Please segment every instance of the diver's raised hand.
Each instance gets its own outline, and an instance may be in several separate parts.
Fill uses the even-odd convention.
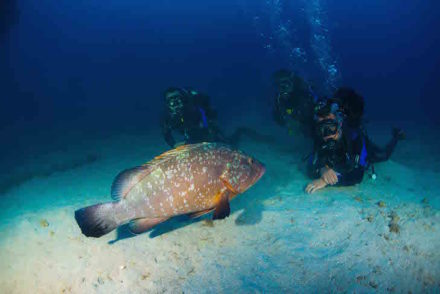
[[[332,169],[328,167],[324,167],[320,170],[321,178],[326,184],[331,185],[335,185],[337,182],[338,184],[338,177],[335,171]]]
[[[307,185],[306,189],[304,190],[309,194],[311,194],[317,191],[326,187],[327,185],[327,183],[321,178],[316,180],[315,180]]]

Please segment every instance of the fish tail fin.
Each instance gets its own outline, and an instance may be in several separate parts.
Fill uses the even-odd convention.
[[[75,210],[75,218],[83,234],[88,237],[100,237],[108,233],[117,228],[120,224],[115,221],[112,217],[115,213],[111,213],[115,208],[113,203],[102,203]]]

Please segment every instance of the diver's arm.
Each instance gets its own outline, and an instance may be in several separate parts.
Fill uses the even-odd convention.
[[[374,154],[378,154],[386,152],[385,151],[385,150],[377,145],[369,136],[366,130],[364,128],[362,131],[362,134],[364,138],[367,150],[370,157],[373,156],[374,158]]]
[[[331,168],[327,166],[320,170],[321,179],[325,181],[329,185],[344,186],[348,186],[360,183],[362,181],[364,172],[364,167],[360,165],[353,168],[351,163],[347,163],[346,166],[340,166],[336,168]]]
[[[319,172],[319,168],[317,168],[314,166],[310,164],[307,167],[307,173],[310,178],[315,179],[319,178],[320,176]]]
[[[317,179],[321,177],[321,169],[326,166],[325,165],[324,161],[319,156],[316,151],[312,154],[311,154],[308,160],[307,169],[307,173],[309,177],[313,179]]]
[[[202,121],[204,115],[206,120],[207,125],[206,126],[210,135],[211,139],[217,141],[225,142],[225,137],[221,131],[218,125],[217,118],[217,112],[213,109],[209,107],[209,100],[205,105],[205,109],[199,109],[199,110],[202,114]]]
[[[203,95],[202,95],[199,107],[202,107],[205,111],[208,120],[213,121],[217,120],[218,116],[218,114],[216,110],[211,106],[209,96]]]
[[[174,147],[174,146],[176,142],[172,134],[172,130],[169,124],[165,122],[162,129],[164,138],[166,142],[170,147]]]
[[[364,134],[366,143],[366,147],[369,155],[369,158],[372,163],[381,162],[388,160],[395,148],[399,140],[403,139],[404,135],[403,131],[399,129],[395,128],[392,133],[392,138],[384,148],[380,147],[371,140],[365,132]]]
[[[285,123],[285,118],[283,116],[279,105],[275,104],[273,108],[273,113],[272,111],[273,118],[276,123],[281,126],[284,126],[286,122]]]
[[[193,99],[195,105],[199,108],[203,109],[205,113],[208,120],[213,120],[217,119],[217,111],[212,108],[210,103],[210,99],[209,96],[202,94],[198,94],[194,96],[193,97],[194,101]]]
[[[282,110],[284,107],[282,102],[280,99],[280,94],[276,94],[278,95],[274,97],[272,112],[272,115],[274,120],[278,125],[283,126],[285,125],[286,121],[285,122],[284,111]]]
[[[325,181],[325,183],[329,185],[333,185],[337,184],[339,180],[338,177],[338,173],[333,169],[327,166],[324,167],[320,169],[320,173],[321,179]]]
[[[338,173],[337,171],[338,179],[337,186],[349,186],[357,184],[361,182],[363,178],[364,172],[364,168],[360,166],[357,168],[353,169],[350,171],[343,173]]]
[[[366,163],[363,158],[363,151],[364,147],[363,140],[366,140],[360,135],[355,142],[351,144],[354,148],[346,159],[344,164],[335,168],[338,179],[337,185],[342,186],[348,186],[357,184],[362,181],[366,165]]]

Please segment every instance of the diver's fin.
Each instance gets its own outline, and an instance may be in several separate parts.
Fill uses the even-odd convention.
[[[111,190],[111,196],[113,200],[118,201],[126,196],[133,186],[140,182],[145,176],[149,174],[147,171],[149,166],[140,166],[133,168],[127,169],[119,173],[115,178],[112,185]]]
[[[216,205],[213,217],[214,221],[216,219],[223,219],[229,216],[230,214],[229,195],[230,197],[231,192],[229,190],[225,190],[220,196],[217,205]]]
[[[103,204],[98,204],[79,209],[75,211],[75,218],[83,234],[88,237],[100,237],[108,233],[113,230],[119,225],[110,217],[111,211],[114,207],[114,203],[101,203]],[[108,213],[102,213],[103,210],[108,210]]]
[[[140,234],[149,230],[155,226],[167,220],[169,218],[141,218],[139,219],[133,220],[129,222],[129,229],[131,233],[136,234]]]
[[[192,219],[193,218],[197,218],[209,213],[213,211],[215,209],[209,209],[207,210],[200,211],[192,213],[191,212],[188,216]]]

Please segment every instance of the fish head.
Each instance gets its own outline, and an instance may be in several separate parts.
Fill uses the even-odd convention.
[[[232,162],[228,162],[227,166],[227,170],[224,175],[223,180],[227,182],[228,186],[233,189],[237,193],[242,193],[251,187],[263,176],[265,172],[265,165],[256,159],[245,154],[240,152],[236,152],[232,158]]]

